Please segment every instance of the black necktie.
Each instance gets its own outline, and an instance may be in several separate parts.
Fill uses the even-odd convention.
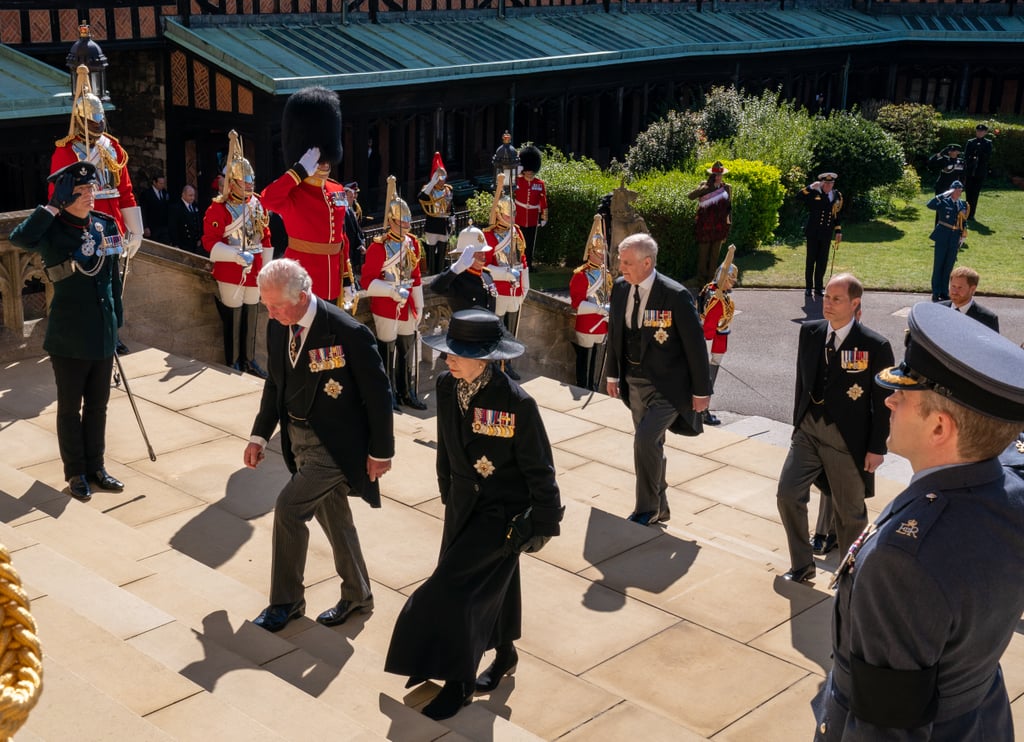
[[[639,329],[639,314],[640,302],[639,285],[634,286],[633,303],[631,314],[631,329]]]
[[[291,325],[291,337],[289,347],[289,353],[291,362],[294,365],[298,357],[302,332],[304,328],[301,324]]]
[[[826,366],[831,365],[836,351],[835,342],[836,335],[835,331],[832,331],[829,336],[828,341],[825,347],[825,354]]]

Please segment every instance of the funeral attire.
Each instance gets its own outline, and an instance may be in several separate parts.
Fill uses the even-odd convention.
[[[966,203],[970,206],[969,217],[977,221],[977,209],[980,192],[989,170],[989,161],[993,149],[992,141],[985,136],[981,137],[976,137],[967,142],[963,150],[964,166],[964,178]],[[988,132],[988,127],[980,123],[976,128],[976,132]]]
[[[939,303],[944,306],[954,308],[958,311],[974,319],[998,333],[999,331],[999,321],[996,313],[972,299],[965,307],[957,308],[953,307],[952,300],[945,300]]]
[[[170,240],[169,232],[170,201],[166,188],[160,189],[153,187],[148,187],[140,194],[139,199],[146,227],[149,231],[149,237],[155,241],[167,244]]]
[[[798,350],[792,443],[780,474],[777,492],[777,505],[786,535],[792,568],[786,577],[799,582],[814,575],[812,546],[809,540],[808,507],[810,485],[824,472],[830,485],[839,546],[845,552],[868,522],[864,499],[873,495],[875,474],[863,470],[867,453],[885,455],[889,429],[889,410],[883,403],[889,392],[873,384],[874,375],[894,362],[890,343],[884,337],[854,320],[844,327],[833,329],[827,320],[805,322],[801,327]]]
[[[940,170],[934,184],[934,194],[937,195],[950,189],[952,182],[964,179],[964,159],[959,155],[960,145],[948,145],[941,151],[931,156],[928,161],[929,165]],[[952,151],[958,151],[957,156],[951,155]]]
[[[171,244],[183,250],[201,255],[205,254],[201,241],[203,216],[194,202],[188,204],[182,199],[178,199],[169,207],[168,232]]]
[[[843,196],[834,187],[827,193],[809,186],[804,188],[798,194],[798,199],[807,205],[808,213],[805,231],[807,250],[805,265],[805,296],[811,296],[812,288],[818,297],[824,296],[824,276],[828,263],[830,247],[836,236],[841,236],[841,213],[843,206]],[[831,180],[835,181],[835,175],[826,173],[819,176],[819,180],[829,180],[824,176],[831,176]]]
[[[439,491],[445,508],[440,557],[432,575],[410,596],[399,615],[386,658],[385,671],[412,677],[411,684],[434,678],[447,681],[443,692],[423,712],[433,718],[447,718],[468,702],[476,688],[481,691],[494,690],[503,675],[515,669],[516,653],[512,643],[521,636],[520,552],[538,550],[551,537],[558,534],[562,510],[549,441],[535,401],[492,363],[472,383],[443,372],[437,382],[437,471]],[[501,321],[488,311],[471,310],[454,314],[447,335],[425,338],[425,342],[436,350],[466,358],[496,360],[521,354],[523,345],[504,337]],[[498,647],[499,659],[481,685],[474,682],[483,652]],[[509,537],[510,522],[524,513],[529,532],[521,539]]]
[[[614,283],[610,300],[607,372],[608,378],[618,380],[621,399],[631,410],[635,433],[633,450],[636,475],[636,506],[630,519],[645,525],[667,520],[670,512],[666,491],[664,444],[666,431],[693,436],[703,432],[701,416],[692,409],[692,396],[710,396],[708,357],[701,324],[691,295],[684,287],[655,271],[636,287],[620,277]]]
[[[852,742],[886,740],[928,740],[939,742],[1013,739],[1013,719],[999,659],[1017,631],[1024,606],[1024,585],[1019,578],[1024,566],[1024,483],[1017,472],[996,458],[937,466],[916,471],[908,487],[893,500],[856,543],[837,572],[832,628],[833,667],[813,704],[816,718],[815,740]],[[876,383],[911,394],[921,389],[936,389],[952,400],[995,420],[1024,424],[1024,392],[1019,371],[1024,363],[1024,350],[975,323],[926,302],[911,308],[907,354],[902,366],[879,373]]]
[[[75,186],[98,182],[95,167],[90,163],[74,163],[51,175],[49,181],[57,184],[51,204],[59,211],[56,216],[41,205],[9,234],[12,245],[41,254],[46,275],[53,285],[53,298],[49,308],[44,348],[50,355],[57,391],[57,437],[68,493],[83,502],[91,498],[90,482],[106,490],[120,491],[124,485],[106,473],[104,466],[106,420],[118,326],[122,325],[121,281],[117,262],[124,248],[115,219],[104,213],[92,210],[84,219],[62,210],[66,204],[52,203],[71,194]]]
[[[949,300],[948,291],[949,279],[961,245],[966,236],[966,220],[971,213],[970,208],[963,199],[956,199],[945,193],[933,197],[926,205],[937,212],[936,222],[930,237],[934,242],[933,268],[931,277],[932,301]],[[953,184],[954,189],[961,185],[958,181]]]
[[[280,425],[282,455],[292,476],[279,495],[274,509],[273,548],[269,618],[276,619],[274,608],[284,609],[284,621],[273,620],[266,628],[276,630],[304,611],[304,574],[309,536],[307,523],[315,516],[330,542],[346,609],[372,609],[371,585],[347,498],[360,497],[375,508],[380,508],[379,484],[368,479],[367,456],[386,461],[394,455],[394,444],[390,387],[371,331],[332,304],[314,296],[299,323],[288,328],[273,320],[267,324],[268,374],[251,439],[264,446]]]

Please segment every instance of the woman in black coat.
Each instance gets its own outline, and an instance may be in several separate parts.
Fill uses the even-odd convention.
[[[516,357],[524,351],[522,345],[505,334],[500,318],[485,310],[467,310],[454,313],[447,334],[427,337],[424,342],[447,355],[448,370],[437,381],[438,456],[437,467],[440,495],[446,509],[439,562],[432,575],[409,597],[396,623],[385,665],[387,672],[411,676],[407,688],[431,678],[446,681],[442,690],[422,711],[437,720],[453,716],[478,692],[490,692],[516,668],[518,658],[513,642],[521,636],[521,605],[518,554],[538,551],[559,529],[562,511],[549,442],[535,401],[491,362]],[[477,678],[476,672],[485,650],[497,648],[495,662]]]

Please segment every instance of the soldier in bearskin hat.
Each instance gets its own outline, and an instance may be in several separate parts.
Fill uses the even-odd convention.
[[[435,152],[432,164],[431,179],[420,192],[418,199],[426,218],[423,238],[425,243],[427,271],[428,275],[439,275],[443,269],[453,222],[453,189],[447,182],[447,171],[439,152]]]
[[[541,167],[541,151],[533,145],[527,145],[518,152],[521,172],[516,179],[515,188],[515,222],[522,232],[526,247],[525,255],[527,267],[533,266],[538,227],[546,226],[548,218],[548,207],[545,182],[536,176]]]
[[[265,188],[262,195],[266,207],[280,214],[289,236],[289,246],[284,256],[298,261],[312,277],[314,294],[343,306],[353,301],[355,290],[345,229],[347,202],[343,186],[330,178],[331,168],[341,162],[343,152],[341,140],[342,122],[340,104],[335,93],[322,87],[306,87],[294,93],[285,104],[282,122],[282,147],[285,161],[294,163],[284,174]]]

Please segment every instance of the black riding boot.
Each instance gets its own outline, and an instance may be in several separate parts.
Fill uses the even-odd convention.
[[[242,317],[238,364],[241,370],[262,379],[267,379],[267,372],[259,366],[255,359],[258,304],[245,304],[242,308]]]
[[[509,333],[516,337],[519,321],[520,311],[514,312],[507,312],[503,315],[502,319]],[[517,381],[521,379],[520,375],[512,366],[511,360],[505,360],[503,363],[503,370],[508,377]]]
[[[396,342],[392,341],[386,342],[378,340],[378,345],[388,376],[391,387],[392,403],[392,407],[394,411],[399,411],[397,381],[396,377],[400,375],[396,371]]]
[[[593,365],[590,359],[594,355],[593,348],[586,348],[576,343],[572,343],[574,349],[576,354],[576,376],[575,385],[586,390],[590,390],[592,385],[592,373]]]
[[[401,369],[395,372],[397,377],[400,373],[402,377],[402,386],[399,401],[402,405],[419,410],[424,410],[428,407],[417,397],[416,381],[416,365],[417,361],[414,346],[416,335],[399,335],[397,339],[398,353],[398,365]]]
[[[716,426],[721,424],[721,420],[712,413],[709,408],[702,413],[702,420],[705,425]],[[709,364],[709,393],[713,396],[715,382],[720,366],[717,364]]]

